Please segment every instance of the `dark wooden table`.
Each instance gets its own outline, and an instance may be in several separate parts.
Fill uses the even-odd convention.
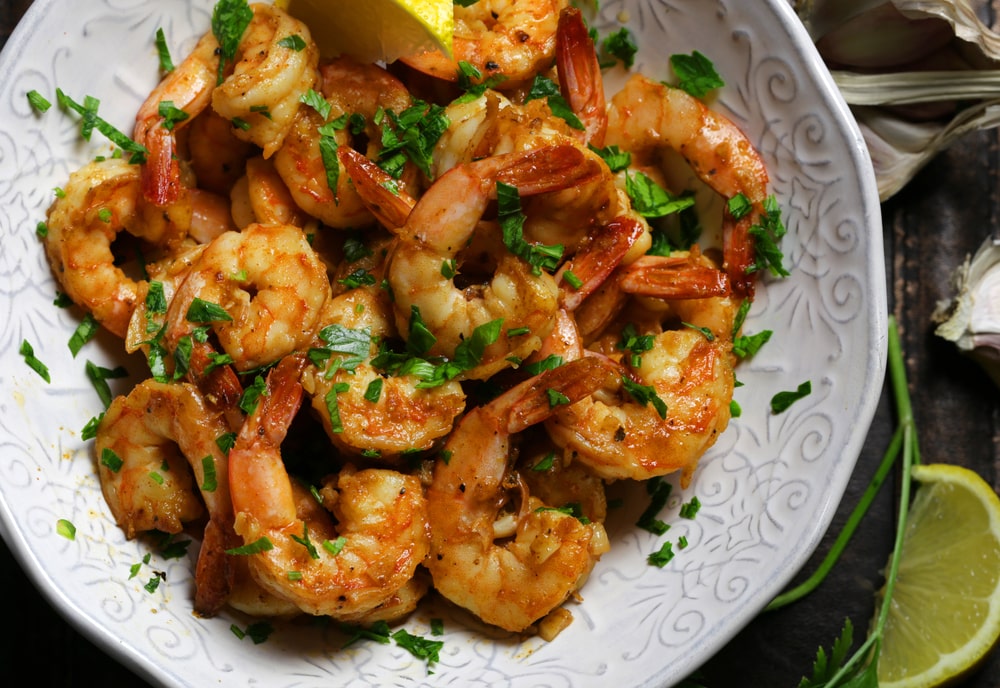
[[[1000,485],[998,442],[1000,430],[1000,392],[974,363],[958,354],[951,344],[934,337],[931,316],[939,300],[950,297],[950,273],[1000,225],[1000,162],[995,131],[969,135],[933,161],[909,186],[882,207],[890,309],[899,322],[923,459],[961,464],[977,471],[996,488]],[[848,616],[853,621],[859,643],[873,612],[873,594],[882,584],[880,572],[892,547],[896,494],[891,480],[883,487],[864,523],[824,585],[803,600],[782,610],[761,615],[701,669],[701,681],[707,688],[754,687],[793,688],[810,669],[818,646],[829,647]],[[0,664],[6,671],[25,670],[30,685],[41,687],[85,685],[137,685],[137,678],[69,626],[31,585],[8,550],[0,542],[0,579],[6,604],[0,646]],[[886,388],[857,467],[828,535],[801,574],[802,578],[816,567],[868,483],[895,427],[891,395]],[[1,0],[0,5],[0,46],[29,6],[32,0]],[[961,685],[967,688],[997,688],[1000,684],[1000,653],[995,653],[978,672]]]

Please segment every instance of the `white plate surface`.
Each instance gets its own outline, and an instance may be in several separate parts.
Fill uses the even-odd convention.
[[[602,0],[598,27],[604,31],[625,18],[641,46],[635,68],[657,78],[668,78],[667,57],[697,49],[709,56],[727,82],[715,103],[745,130],[765,158],[789,233],[782,245],[793,276],[761,285],[746,331],[774,330],[775,335],[756,358],[740,366],[736,398],[744,410],[702,462],[689,489],[678,491],[661,516],[674,527],[660,539],[632,525],[647,502],[640,485],[614,491],[632,498],[607,523],[614,544],[583,590],[584,603],[570,605],[576,621],[554,642],[526,641],[474,625],[466,617],[429,604],[402,626],[426,636],[432,616],[445,616],[444,649],[433,673],[399,647],[364,642],[342,651],[340,633],[314,626],[282,627],[263,645],[237,639],[229,625],[248,621],[230,614],[205,621],[191,614],[191,559],[152,562],[168,579],[153,595],[143,589],[147,574],[129,580],[129,567],[148,551],[143,544],[126,541],[104,506],[89,442],[80,441],[80,429],[103,408],[84,372],[85,360],[109,367],[118,363],[120,344],[100,337],[74,359],[66,345],[80,314],[51,307],[57,289],[34,231],[58,188],[83,161],[110,148],[98,134],[90,144],[79,141],[77,119],[54,107],[42,116],[32,110],[24,94],[33,88],[53,100],[57,86],[79,101],[87,94],[101,98],[101,116],[129,132],[136,108],[158,77],[153,35],[163,26],[176,59],[209,27],[209,0],[37,0],[0,55],[0,325],[0,531],[34,583],[74,626],[152,683],[167,686],[244,685],[289,686],[669,686],[683,678],[724,645],[787,583],[817,545],[842,495],[874,412],[884,374],[886,306],[879,206],[866,149],[810,42],[783,0]],[[768,410],[770,396],[809,379],[813,393],[778,416]],[[663,569],[646,564],[646,555],[684,534],[690,544]],[[52,371],[51,385],[30,370],[17,351],[25,339]],[[695,520],[678,518],[678,505],[696,495],[703,505]],[[77,526],[74,542],[56,534],[56,520],[66,518]],[[624,74],[609,74],[609,92]]]

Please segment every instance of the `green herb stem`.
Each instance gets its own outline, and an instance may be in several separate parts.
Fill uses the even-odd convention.
[[[905,369],[896,321],[891,315],[888,322],[888,369],[896,405],[898,426],[886,456],[902,451],[901,485],[894,545],[885,576],[885,581],[877,617],[865,640],[850,658],[843,662],[835,673],[820,684],[825,688],[845,688],[849,686],[877,686],[877,669],[886,624],[898,575],[900,555],[906,531],[912,484],[912,466],[919,461],[919,449]],[[888,462],[888,457],[879,468],[878,476]]]
[[[781,608],[798,600],[815,590],[830,572],[860,524],[893,466],[903,444],[904,432],[900,426],[894,433],[892,439],[874,476],[826,556],[813,574],[800,584],[777,596],[765,607],[765,611],[771,611]]]

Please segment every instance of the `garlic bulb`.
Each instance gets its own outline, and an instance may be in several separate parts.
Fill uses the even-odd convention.
[[[994,33],[979,20],[969,0],[791,0],[857,120],[872,157],[878,183],[880,198],[884,201],[900,190],[927,162],[959,137],[971,131],[1000,126],[1000,34]]]
[[[933,317],[938,324],[935,334],[954,343],[959,350],[980,362],[996,383],[1000,386],[1000,240],[989,236],[971,259],[967,259],[953,274],[953,285],[956,291],[955,297],[950,301],[940,303]]]

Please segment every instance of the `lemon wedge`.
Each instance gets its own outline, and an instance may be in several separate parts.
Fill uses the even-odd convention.
[[[324,56],[348,55],[366,63],[378,61],[389,63],[401,57],[415,55],[427,51],[441,51],[450,58],[452,54],[452,41],[454,29],[454,0],[278,0],[275,4],[307,24],[317,45]]]
[[[1000,499],[989,484],[974,472],[952,464],[915,465],[911,475],[920,483],[909,512],[899,562],[898,575],[886,623],[878,669],[879,688],[928,688],[945,685],[975,668],[1000,638]]]

